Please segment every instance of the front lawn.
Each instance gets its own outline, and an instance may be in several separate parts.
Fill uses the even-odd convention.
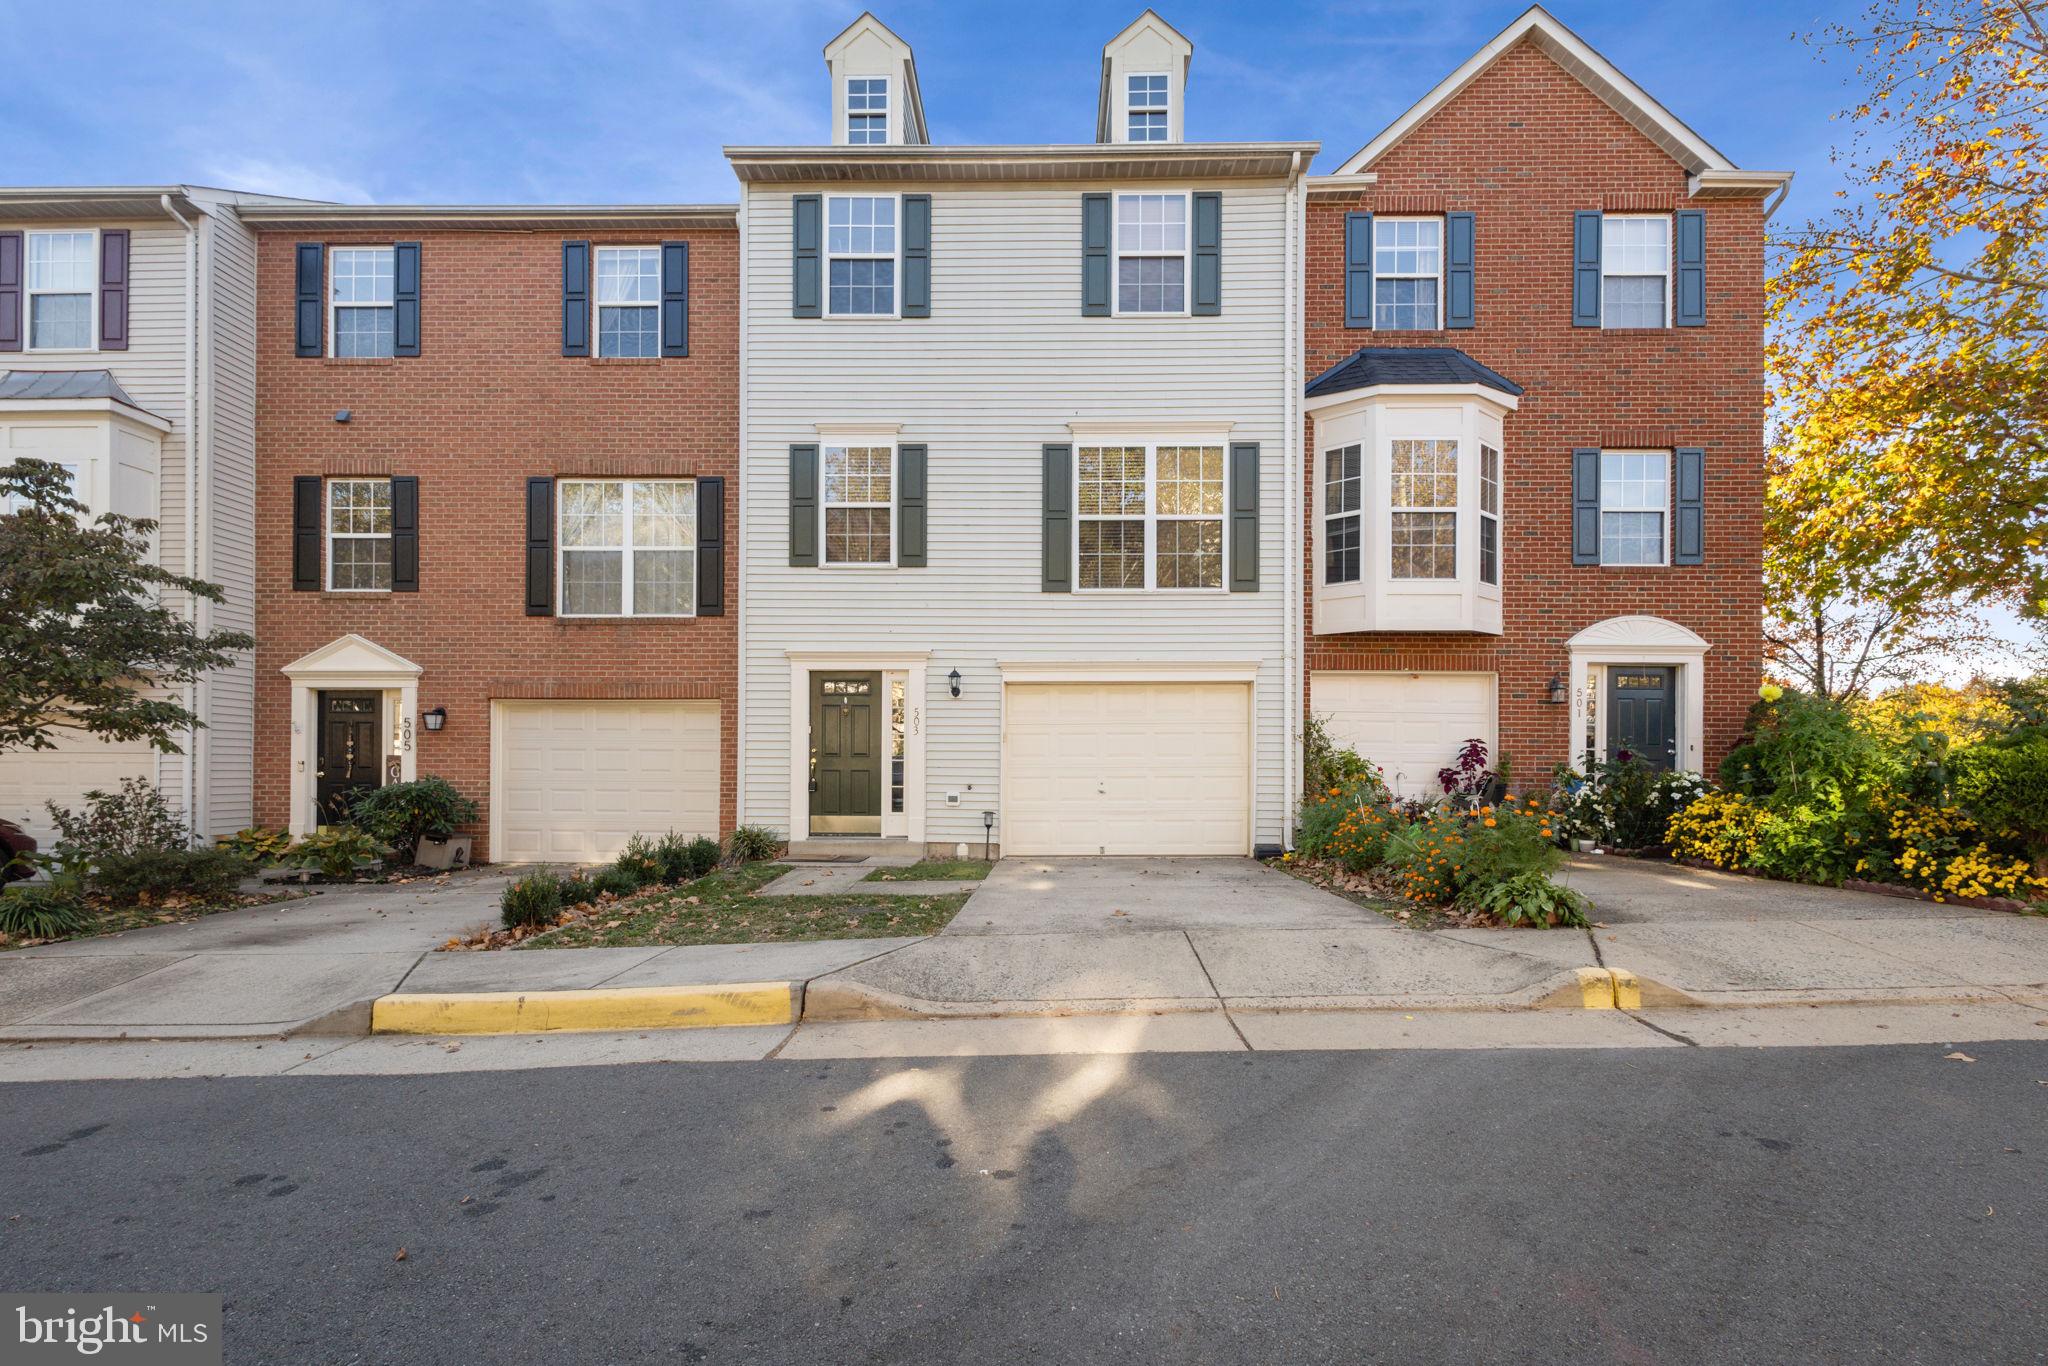
[[[522,949],[659,946],[782,942],[929,935],[941,930],[963,906],[969,893],[922,897],[852,894],[760,897],[754,893],[790,869],[783,865],[763,863],[722,870],[681,886],[662,887],[597,907],[570,923],[535,936],[518,945]]]
[[[969,859],[927,859],[906,867],[889,867],[879,868],[868,874],[864,880],[872,882],[970,880],[983,880],[994,865],[987,860]]]

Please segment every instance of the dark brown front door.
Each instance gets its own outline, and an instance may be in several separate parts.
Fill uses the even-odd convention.
[[[319,738],[316,786],[317,816],[321,824],[347,823],[354,798],[360,793],[380,786],[382,757],[379,736],[380,695],[374,692],[322,692],[319,696]]]
[[[816,834],[880,834],[881,825],[881,721],[883,716],[880,674],[813,674],[811,687],[810,830]]]

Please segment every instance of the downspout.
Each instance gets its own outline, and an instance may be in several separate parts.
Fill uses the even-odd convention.
[[[186,233],[184,280],[184,418],[185,422],[184,517],[184,575],[189,579],[198,577],[199,447],[197,364],[197,276],[198,234],[196,225],[178,211],[168,193],[160,195],[160,206]],[[199,748],[199,688],[196,680],[185,686],[185,707],[195,720],[188,728],[185,762],[182,766],[182,811],[187,824],[199,833],[196,806],[198,788],[196,770]],[[195,594],[186,594],[186,615],[195,632],[200,628],[199,599]]]
[[[734,667],[735,716],[735,825],[747,825],[747,788],[748,660],[747,611],[749,479],[750,388],[748,218],[750,205],[747,182],[741,180],[739,202],[735,221],[739,279],[737,467],[735,471],[737,535],[729,537],[730,552],[738,557],[736,600],[733,604],[735,652]]]
[[[1282,583],[1286,596],[1283,681],[1287,693],[1283,713],[1287,730],[1283,776],[1281,848],[1292,850],[1294,814],[1300,789],[1303,625],[1302,575],[1305,480],[1297,479],[1297,471],[1303,469],[1300,376],[1305,290],[1302,278],[1305,185],[1300,151],[1294,152],[1290,169],[1286,224],[1285,348],[1282,378],[1286,388],[1285,499],[1286,534],[1282,537],[1287,559]]]

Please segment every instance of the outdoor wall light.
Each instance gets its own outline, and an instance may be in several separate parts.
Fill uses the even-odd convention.
[[[957,699],[961,694],[962,674],[955,668],[949,673],[948,678],[951,695]]]
[[[339,409],[334,415],[334,421],[338,423],[345,424],[351,420],[352,414],[350,409]]]
[[[1546,686],[1547,692],[1547,701],[1552,704],[1564,704],[1567,699],[1567,690],[1565,680],[1561,674],[1554,674]]]
[[[441,730],[445,724],[447,714],[444,708],[438,706],[423,713],[423,719],[426,731],[437,732]]]

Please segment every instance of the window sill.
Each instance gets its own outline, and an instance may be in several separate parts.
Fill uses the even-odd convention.
[[[550,620],[560,623],[574,625],[614,625],[644,623],[665,623],[692,622],[700,619],[701,614],[648,614],[624,615],[565,614],[557,612],[545,617],[537,617],[533,620]]]
[[[323,366],[343,368],[381,368],[395,366],[397,362],[397,357],[328,357],[319,358]]]
[[[651,366],[658,365],[665,359],[672,359],[662,357],[639,357],[596,356],[581,358],[595,366]],[[679,357],[674,359],[686,359],[686,357]]]

